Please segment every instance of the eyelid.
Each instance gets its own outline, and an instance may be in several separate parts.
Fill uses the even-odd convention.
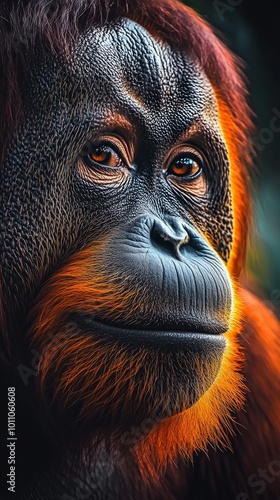
[[[173,189],[182,195],[188,195],[200,197],[204,197],[207,196],[208,184],[206,178],[205,172],[203,167],[207,164],[207,160],[203,152],[199,149],[189,144],[183,144],[179,146],[174,148],[167,157],[165,162],[166,168],[165,170],[167,174],[169,168],[176,159],[177,158],[184,155],[193,155],[195,161],[197,161],[200,168],[201,174],[196,177],[192,179],[187,179],[183,176],[168,175],[167,178]]]
[[[91,145],[99,145],[103,143],[115,150],[115,151],[120,157],[125,164],[125,165],[130,166],[132,162],[131,155],[128,147],[125,141],[121,138],[115,135],[102,135],[96,137],[90,141]]]
[[[185,144],[187,145],[181,145],[173,149],[172,150],[167,157],[165,161],[166,169],[168,169],[171,164],[176,160],[176,158],[185,154],[191,154],[198,159],[202,167],[205,163],[205,158],[203,154],[196,148],[189,144]]]

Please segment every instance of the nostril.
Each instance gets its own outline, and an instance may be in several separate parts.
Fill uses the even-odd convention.
[[[178,245],[178,247],[179,249],[182,245],[187,244],[189,243],[190,239],[190,237],[188,233],[187,234],[186,232],[185,237],[183,237]]]
[[[174,242],[171,241],[167,236],[165,232],[161,230],[159,226],[157,225],[158,226],[153,226],[151,233],[151,240],[154,245],[155,246],[160,248],[160,250],[164,250],[171,254],[172,253],[174,253]]]
[[[189,243],[190,237],[188,232],[182,220],[172,219],[167,222],[159,220],[155,220],[151,230],[151,241],[158,246],[169,253],[173,253],[173,255],[175,251],[177,258],[179,255],[179,250],[182,245]]]

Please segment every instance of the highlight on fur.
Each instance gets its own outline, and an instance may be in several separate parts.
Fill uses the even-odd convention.
[[[93,332],[83,333],[71,325],[71,313],[75,311],[86,314],[117,318],[131,316],[131,311],[145,306],[142,290],[126,290],[125,284],[115,276],[110,276],[100,261],[104,241],[77,254],[43,286],[33,313],[32,343],[40,353],[38,372],[39,388],[43,397],[51,393],[52,403],[56,407],[58,421],[61,414],[69,408],[75,413],[76,423],[80,429],[86,427],[89,433],[93,422],[98,421],[98,435],[103,431],[106,438],[106,425],[111,429],[111,433],[119,436],[131,425],[140,425],[143,420],[153,417],[154,423],[149,434],[135,448],[137,463],[143,475],[156,477],[181,453],[190,460],[198,450],[205,450],[209,442],[217,446],[230,444],[227,436],[232,432],[234,421],[231,414],[240,408],[244,400],[244,386],[240,372],[243,355],[238,343],[240,328],[239,316],[241,307],[237,289],[235,293],[235,306],[230,329],[226,334],[227,345],[220,370],[214,384],[208,389],[209,365],[200,359],[191,359],[179,351],[174,361],[174,354],[157,352],[144,346],[133,350],[114,342],[96,337]],[[176,387],[176,364],[182,367],[184,363],[193,366],[194,373],[199,373],[201,399],[191,407],[186,400],[185,412],[180,405],[180,387]],[[172,406],[172,416],[166,418],[167,413]],[[185,380],[183,384],[188,385],[191,381]],[[166,387],[161,381],[166,380]]]

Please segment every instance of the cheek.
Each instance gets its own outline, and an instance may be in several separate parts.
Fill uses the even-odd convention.
[[[205,178],[202,174],[197,180],[190,182],[183,182],[179,180],[181,179],[175,179],[171,177],[169,179],[169,183],[172,184],[175,189],[184,194],[193,196],[204,199],[202,198],[206,195],[208,186]],[[197,200],[199,204],[199,199]]]
[[[29,171],[31,166],[24,165],[24,173],[19,169],[18,175],[14,177],[9,190],[3,190],[3,202],[1,214],[4,230],[2,257],[7,264],[3,267],[2,282],[2,287],[4,294],[7,298],[7,310],[11,312],[11,300],[13,305],[14,321],[19,321],[25,314],[40,288],[42,283],[53,271],[58,264],[63,261],[69,249],[74,250],[79,230],[78,215],[73,209],[69,194],[68,179],[56,179],[53,173],[48,178],[42,168],[32,167],[32,175]]]
[[[230,190],[224,195],[221,193],[211,199],[211,194],[204,206],[197,207],[195,218],[195,222],[198,228],[202,233],[204,238],[208,240],[209,244],[218,254],[221,257],[225,264],[227,264],[230,258],[232,250],[234,229],[233,211],[232,208]],[[224,203],[220,202],[223,197],[224,199]]]
[[[213,247],[218,253],[226,264],[229,261],[232,249],[233,241],[233,216],[232,211],[230,207],[225,207],[224,214],[223,212],[219,213],[216,217],[209,221],[209,229],[211,236],[211,243]]]
[[[232,220],[234,220],[233,233],[230,256],[228,265],[231,275],[238,277],[244,264],[246,249],[248,229],[251,215],[251,203],[248,195],[249,189],[249,179],[247,170],[247,166],[252,163],[250,157],[251,152],[249,142],[246,147],[242,147],[242,143],[247,142],[251,126],[250,122],[245,117],[242,124],[237,127],[236,120],[233,116],[229,108],[219,97],[219,93],[217,90],[217,99],[219,116],[219,120],[228,152],[230,169],[230,185],[232,213]],[[242,130],[247,123],[247,129],[245,133]],[[240,139],[241,134],[245,134],[241,140]]]

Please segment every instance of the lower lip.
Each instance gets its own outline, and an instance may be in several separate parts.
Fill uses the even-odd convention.
[[[209,349],[211,350],[224,348],[226,344],[226,340],[222,332],[216,334],[208,333],[176,331],[154,330],[146,330],[118,327],[113,326],[94,320],[87,315],[84,316],[76,315],[71,317],[70,322],[74,322],[82,331],[91,332],[101,338],[124,344],[148,346],[161,349],[164,347],[168,349],[176,347],[176,349],[187,348],[198,353],[201,351],[205,353]]]

